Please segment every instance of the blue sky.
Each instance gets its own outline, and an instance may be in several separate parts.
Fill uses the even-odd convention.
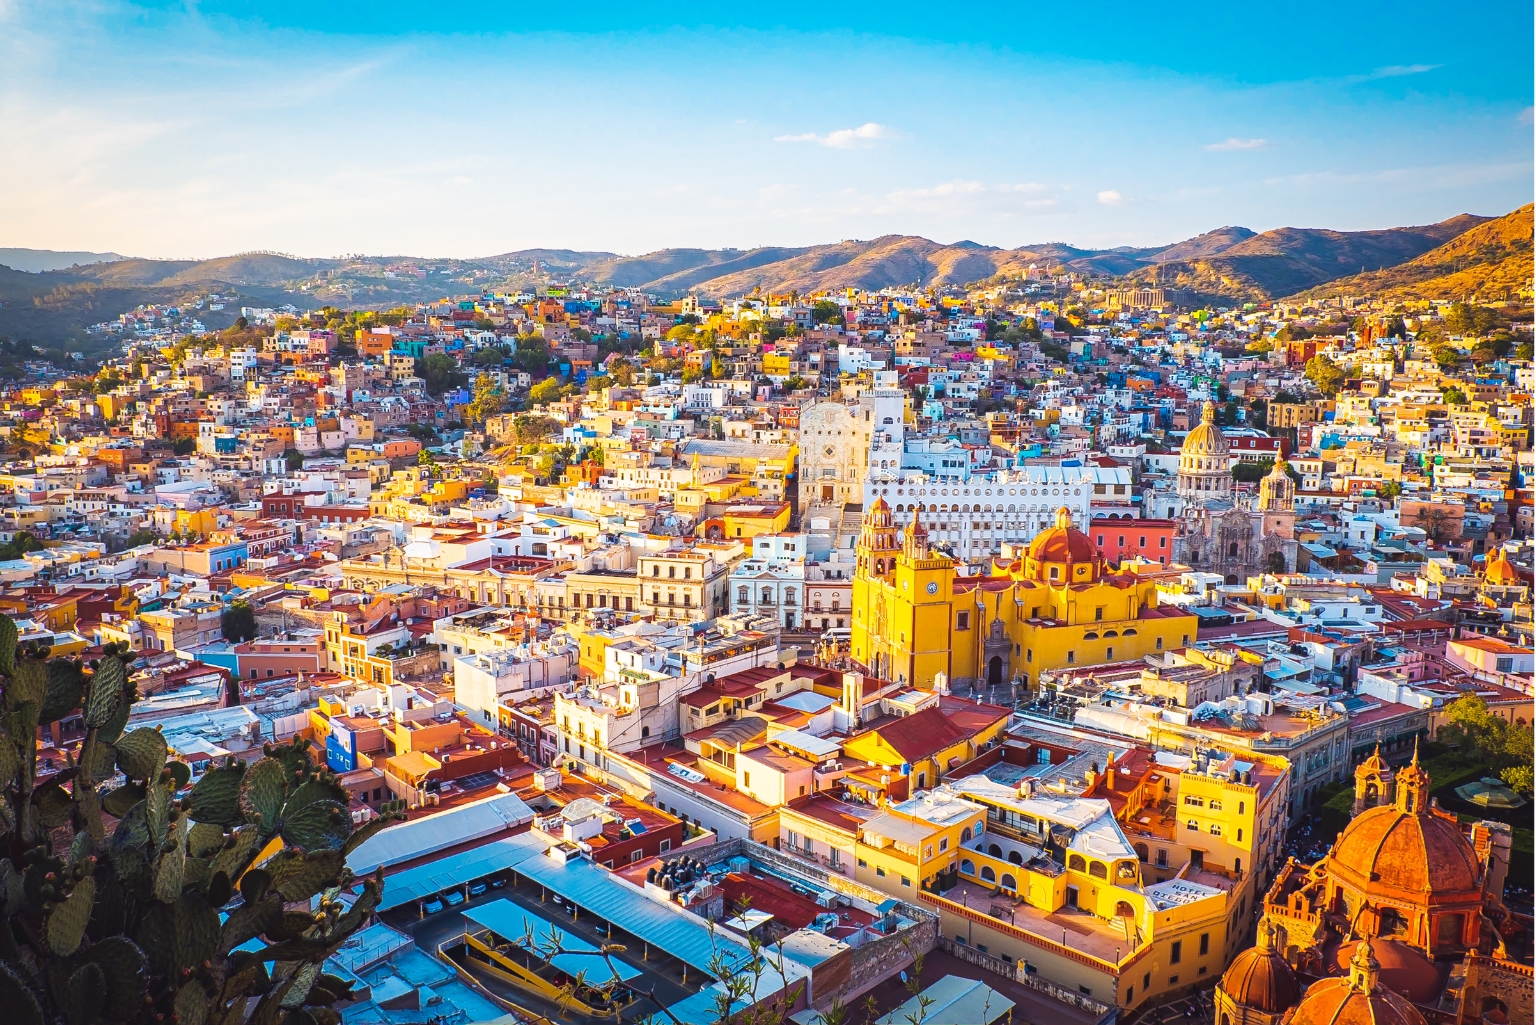
[[[1058,240],[1086,246],[1162,244],[1226,224],[1365,228],[1435,221],[1464,211],[1499,214],[1532,200],[1532,11],[1529,2],[1236,5],[1229,3],[1057,5],[777,4],[767,11],[721,4],[540,5],[521,10],[506,3],[205,0],[195,4],[0,0],[0,244],[193,258],[258,248],[321,256],[352,252],[476,256],[539,245],[639,253],[667,246],[801,245],[898,233],[1007,246]]]

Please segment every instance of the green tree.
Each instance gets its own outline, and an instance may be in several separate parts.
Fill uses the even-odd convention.
[[[1284,573],[1286,568],[1285,555],[1279,551],[1274,551],[1269,553],[1266,560],[1266,572],[1273,574],[1277,574]]]
[[[146,545],[158,544],[161,538],[155,531],[145,528],[134,532],[126,541],[126,547],[130,549]]]
[[[31,533],[27,531],[20,531],[15,534],[10,542],[0,544],[0,561],[13,561],[21,559],[28,553],[42,550],[45,546]]]
[[[515,443],[519,445],[537,444],[558,433],[560,426],[558,422],[550,417],[527,414],[521,414],[514,418]]]
[[[1457,748],[1463,761],[1469,764],[1484,764],[1498,768],[1523,766],[1529,768],[1532,764],[1532,728],[1513,724],[1492,713],[1484,700],[1475,694],[1467,693],[1444,709],[1445,722],[1440,728],[1436,739]]]
[[[1492,329],[1499,322],[1492,311],[1463,302],[1451,304],[1444,316],[1445,327],[1450,333],[1464,337],[1471,337],[1483,334]]]
[[[422,379],[429,394],[436,396],[463,386],[468,379],[455,358],[445,353],[434,353],[416,361],[415,368],[416,376]]]
[[[1308,361],[1304,370],[1304,377],[1316,386],[1324,395],[1331,397],[1336,396],[1346,379],[1346,371],[1325,354],[1318,354]]]
[[[287,449],[284,454],[286,468],[290,472],[295,472],[303,468],[305,460],[305,456],[296,449]]]
[[[512,358],[514,365],[530,374],[547,372],[551,357],[547,342],[541,337],[535,335],[519,336]]]
[[[506,346],[495,345],[483,348],[474,353],[470,361],[475,366],[481,368],[499,367],[503,365],[509,354]]]
[[[843,321],[844,315],[842,308],[835,302],[828,300],[819,300],[812,305],[811,314],[813,322],[818,324],[839,323]]]
[[[1440,389],[1442,400],[1446,405],[1467,405],[1468,401],[1464,392],[1461,388],[1451,385],[1441,385]]]
[[[562,384],[560,378],[552,376],[538,382],[533,385],[529,392],[528,397],[529,402],[534,405],[544,405],[558,400],[561,396]]]
[[[503,397],[500,387],[490,375],[482,373],[476,378],[473,398],[466,408],[465,416],[472,423],[484,424],[488,418],[501,412],[503,405]]]
[[[172,442],[172,450],[175,455],[180,456],[186,456],[192,454],[196,448],[196,443],[195,439],[189,438],[181,438]]]
[[[634,363],[627,359],[621,357],[611,361],[608,365],[608,372],[614,385],[621,387],[632,387],[635,381],[636,368]]]
[[[224,609],[221,615],[221,624],[222,634],[225,639],[236,642],[244,642],[254,639],[258,633],[258,626],[253,608],[246,602],[237,600]]]
[[[1500,777],[1513,789],[1530,797],[1533,792],[1533,768],[1531,764],[1508,766],[1501,771]]]

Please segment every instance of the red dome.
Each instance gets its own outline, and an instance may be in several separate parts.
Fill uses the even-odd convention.
[[[1379,965],[1379,985],[1404,996],[1416,1004],[1432,1004],[1443,987],[1443,981],[1434,962],[1417,949],[1393,939],[1376,939],[1371,942],[1371,950]],[[1341,945],[1335,953],[1335,965],[1342,971],[1347,971],[1359,945],[1359,940]]]
[[[1028,550],[1029,558],[1043,562],[1092,562],[1102,558],[1098,548],[1087,535],[1072,526],[1071,513],[1065,506],[1057,512],[1056,526],[1040,533],[1033,539]]]
[[[1246,949],[1239,953],[1223,975],[1220,984],[1223,991],[1238,1004],[1270,1014],[1278,1014],[1294,1006],[1301,994],[1301,988],[1291,967],[1261,936],[1261,944]]]
[[[1330,977],[1311,986],[1290,1020],[1289,1025],[1425,1025],[1425,1019],[1408,1000],[1392,992],[1378,989],[1368,994],[1352,987],[1348,979]]]
[[[1369,940],[1356,945],[1349,963],[1350,975],[1346,978],[1327,978],[1309,987],[1288,1025],[1425,1025],[1425,1019],[1409,1000],[1387,988],[1381,977],[1382,967],[1375,955],[1375,947]]]
[[[1458,824],[1438,814],[1411,812],[1395,806],[1382,806],[1362,812],[1346,828],[1330,861],[1330,871],[1342,882],[1367,893],[1387,889],[1418,894],[1429,892],[1447,894],[1478,890],[1481,864]]]

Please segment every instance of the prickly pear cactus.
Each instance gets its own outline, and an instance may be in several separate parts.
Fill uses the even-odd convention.
[[[18,647],[15,623],[0,615],[0,944],[0,1022],[4,1025],[234,1025],[248,1020],[266,1025],[341,1025],[336,1005],[351,998],[346,983],[322,972],[322,965],[370,916],[382,897],[383,875],[358,881],[344,865],[347,853],[401,816],[396,805],[358,830],[351,827],[348,793],[325,767],[314,763],[306,740],[265,748],[262,757],[244,765],[230,757],[191,784],[191,768],[171,758],[164,736],[154,729],[125,730],[136,694],[128,669],[129,651],[112,646],[90,667],[34,647]],[[40,728],[78,713],[86,728],[85,742],[40,779],[36,755]],[[255,938],[266,944],[264,951],[233,951]],[[361,893],[348,907],[340,894],[360,885]]]

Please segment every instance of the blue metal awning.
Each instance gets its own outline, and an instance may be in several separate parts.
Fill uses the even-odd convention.
[[[549,963],[570,975],[580,975],[590,985],[603,985],[615,978],[626,981],[643,975],[641,970],[623,962],[616,955],[606,959],[596,946],[543,917],[504,898],[461,912],[466,919],[536,953],[558,947],[560,952],[548,958]]]

